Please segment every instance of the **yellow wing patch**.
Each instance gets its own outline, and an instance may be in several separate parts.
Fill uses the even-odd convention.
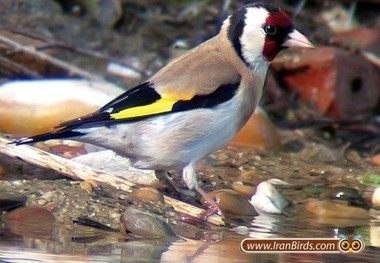
[[[162,99],[160,99],[153,103],[148,105],[134,107],[119,111],[119,112],[111,114],[110,115],[111,118],[117,120],[133,118],[146,116],[169,112],[172,110],[172,106],[177,102],[176,100]]]

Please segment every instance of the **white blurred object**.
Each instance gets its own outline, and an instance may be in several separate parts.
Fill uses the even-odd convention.
[[[121,94],[123,90],[119,87],[107,82],[95,82],[86,80],[72,79],[55,79],[51,80],[36,80],[14,81],[7,82],[0,86],[0,97],[9,101],[17,101],[18,103],[46,105],[47,104],[55,104],[62,101],[69,100],[82,100],[90,104],[100,106],[107,102],[115,96]]]
[[[142,76],[139,71],[133,68],[111,62],[111,63],[108,64],[106,69],[107,73],[124,77],[134,79],[141,79],[142,77]]]
[[[283,196],[271,183],[267,182],[261,182],[257,187],[256,193],[252,197],[250,201],[251,203],[259,214],[267,214],[265,213],[274,214],[281,214],[288,205],[288,202]]]
[[[359,24],[354,17],[355,9],[356,11],[356,6],[354,5],[353,4],[349,10],[346,9],[342,6],[336,6],[328,10],[324,11],[319,15],[317,19],[321,21],[323,23],[327,24],[330,29],[334,32],[336,33],[338,32],[342,32],[346,31],[359,27]]]
[[[0,132],[11,134],[18,136],[29,136],[39,134],[50,131],[60,123],[91,113],[108,102],[115,97],[123,92],[122,89],[110,83],[104,82],[99,82],[75,79],[54,79],[52,80],[36,80],[14,81],[7,82],[0,86]]]
[[[375,189],[372,195],[371,202],[372,202],[372,206],[375,207],[380,207],[380,187],[379,187]]]

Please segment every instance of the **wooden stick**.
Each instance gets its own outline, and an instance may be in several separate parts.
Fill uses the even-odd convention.
[[[9,47],[14,49],[16,53],[19,52],[27,54],[35,57],[35,58],[43,60],[67,71],[69,75],[82,77],[83,78],[94,81],[100,81],[104,82],[104,79],[101,77],[93,74],[87,71],[81,69],[59,59],[52,57],[45,53],[38,51],[33,47],[28,46],[24,46],[0,34],[0,42]]]
[[[20,159],[26,162],[48,169],[54,170],[71,178],[78,180],[94,180],[99,182],[108,184],[118,189],[128,192],[132,192],[132,188],[135,184],[121,178],[103,173],[92,169],[89,167],[81,164],[38,149],[27,145],[16,146],[10,143],[10,141],[4,138],[0,137],[0,153],[15,158]],[[204,211],[204,210],[183,202],[164,195],[166,203],[172,206],[179,212],[185,213],[196,217]],[[224,225],[223,221],[220,216],[214,215],[208,218],[208,222],[217,225]]]

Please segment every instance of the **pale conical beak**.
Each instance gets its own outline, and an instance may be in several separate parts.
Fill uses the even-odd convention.
[[[296,47],[297,48],[314,48],[314,45],[302,34],[298,31],[294,29],[290,34],[289,32],[288,38],[283,44],[282,46],[285,47],[292,48]]]

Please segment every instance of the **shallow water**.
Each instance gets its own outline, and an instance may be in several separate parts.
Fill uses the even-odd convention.
[[[344,260],[348,262],[377,262],[380,257],[380,223],[369,226],[367,221],[362,226],[352,227],[326,227],[309,220],[299,221],[295,217],[279,216],[257,216],[253,221],[245,225],[250,229],[246,235],[240,235],[235,232],[237,225],[233,225],[229,228],[216,228],[216,232],[221,231],[222,240],[214,243],[197,240],[181,239],[171,242],[163,242],[158,240],[138,239],[126,240],[117,234],[98,231],[105,235],[99,235],[95,238],[72,240],[71,232],[65,230],[60,226],[55,227],[50,238],[40,239],[12,234],[4,223],[0,229],[0,262],[153,262],[157,261],[168,262],[293,262],[334,262]],[[362,235],[366,245],[364,252],[358,255],[352,254],[343,255],[339,254],[247,254],[240,251],[240,241],[247,237],[262,238],[285,237],[304,237],[308,238],[323,237],[333,237],[342,234],[354,233]]]

